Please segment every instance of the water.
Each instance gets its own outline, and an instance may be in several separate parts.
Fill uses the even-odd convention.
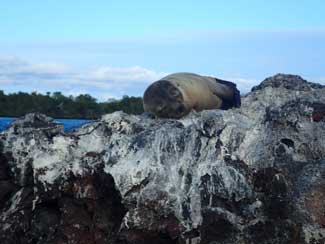
[[[64,126],[64,130],[67,132],[77,128],[83,125],[84,124],[91,122],[91,120],[79,119],[55,119],[55,121],[63,124]],[[9,126],[11,122],[15,120],[17,118],[9,117],[0,117],[0,132],[4,130]]]

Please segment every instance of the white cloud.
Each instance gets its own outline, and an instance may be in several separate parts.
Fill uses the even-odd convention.
[[[70,70],[70,68],[69,67],[65,65],[52,63],[53,64],[32,64],[26,65],[20,68],[18,71],[22,72],[31,73],[35,75],[54,75],[58,76],[59,75],[64,75],[62,76],[69,74]]]
[[[148,82],[157,80],[161,78],[162,77],[167,75],[167,73],[160,72],[156,72],[139,66],[135,66],[131,67],[124,68],[106,67],[101,67],[93,70],[89,72],[88,76],[96,80],[103,81],[107,81],[134,82]]]
[[[25,62],[13,56],[0,56],[0,74],[9,74],[13,72],[14,72],[21,67],[25,66],[26,64]]]
[[[69,67],[65,65],[53,63],[47,64],[31,64],[25,61],[13,56],[0,56],[0,80],[8,80],[14,83],[24,83],[28,79],[34,79],[32,78],[41,79],[55,79],[65,77],[69,75]]]
[[[319,84],[325,85],[325,78],[319,78],[321,79],[316,79],[315,82],[317,83],[321,83]]]
[[[148,84],[165,76],[168,73],[158,72],[138,66],[128,67],[112,67],[108,66],[82,70],[77,69],[61,64],[54,63],[40,64],[29,63],[16,57],[10,56],[0,56],[0,83],[5,91],[11,92],[16,91],[55,91],[61,91],[66,94],[73,94],[88,93],[102,100],[112,97],[118,98],[126,94],[135,95],[136,92],[142,93]]]

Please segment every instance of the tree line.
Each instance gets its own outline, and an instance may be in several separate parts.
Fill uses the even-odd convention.
[[[122,111],[131,114],[140,114],[143,112],[142,97],[133,97],[125,96],[120,100],[109,102],[97,102],[97,99],[88,94],[82,94],[75,97],[73,96],[66,96],[59,92],[42,94],[34,92],[30,93],[21,92],[6,94],[0,89],[0,116],[7,117],[17,117],[25,115],[26,113],[39,112],[54,118],[65,118],[88,119],[94,119],[98,118],[103,114],[111,113],[117,111]]]

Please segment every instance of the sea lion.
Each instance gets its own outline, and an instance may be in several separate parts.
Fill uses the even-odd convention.
[[[145,112],[152,113],[158,117],[167,118],[174,118],[178,119],[186,115],[192,110],[199,111],[210,109],[227,109],[233,107],[240,107],[240,94],[234,83],[207,76],[203,76],[192,73],[174,73],[163,78],[151,84],[146,90],[143,97],[143,104]]]

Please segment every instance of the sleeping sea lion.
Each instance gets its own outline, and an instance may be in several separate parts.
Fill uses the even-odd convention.
[[[234,83],[207,76],[202,76],[191,73],[176,73],[167,76],[151,84],[146,90],[143,97],[143,104],[145,112],[154,113],[157,117],[168,118],[181,118],[193,110],[200,111],[207,109],[228,109],[232,107],[240,107],[240,94]]]

